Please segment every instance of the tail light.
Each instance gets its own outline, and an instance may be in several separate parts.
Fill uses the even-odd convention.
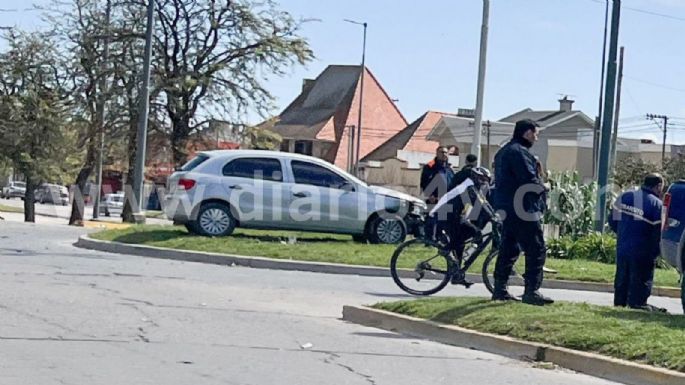
[[[187,191],[191,189],[195,186],[196,182],[195,180],[182,178],[178,180],[178,186],[183,189]]]
[[[662,231],[667,229],[669,217],[669,212],[671,200],[671,195],[670,193],[666,193],[664,197],[663,203],[662,216]]]

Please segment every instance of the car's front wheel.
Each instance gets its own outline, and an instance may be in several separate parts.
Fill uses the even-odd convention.
[[[400,217],[394,216],[378,216],[371,221],[369,228],[369,239],[371,243],[380,244],[395,244],[403,242],[405,240],[407,233],[406,225]]]
[[[195,229],[196,229],[198,234],[205,236],[226,236],[231,234],[234,230],[237,223],[230,211],[230,208],[226,204],[212,202],[214,203],[206,203],[201,206],[196,221],[190,226]]]

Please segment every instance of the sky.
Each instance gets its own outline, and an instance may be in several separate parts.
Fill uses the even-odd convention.
[[[457,108],[474,108],[475,104],[482,10],[482,0],[345,0],[279,0],[280,8],[298,18],[313,19],[302,26],[301,34],[309,40],[316,59],[307,65],[293,68],[286,76],[270,78],[266,86],[276,97],[276,115],[299,94],[303,78],[314,78],[330,64],[360,64],[362,48],[362,27],[343,21],[349,19],[368,23],[366,63],[410,123],[428,110],[456,112]],[[573,106],[593,118],[598,113],[605,6],[603,0],[491,0],[484,105],[484,119],[496,120],[528,107],[541,110],[555,110],[561,97],[566,94],[577,102]],[[662,132],[655,123],[644,118],[647,113],[671,116],[668,142],[685,144],[685,0],[623,0],[619,45],[626,46],[621,109],[620,132],[623,136],[653,139],[661,143]],[[17,25],[30,29],[41,25],[37,12],[25,11],[28,1],[0,0],[0,26]]]

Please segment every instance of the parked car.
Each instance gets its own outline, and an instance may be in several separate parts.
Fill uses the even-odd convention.
[[[123,210],[124,200],[124,193],[112,193],[110,194],[105,194],[104,198],[100,204],[100,208],[99,209],[100,213],[104,213],[105,216],[109,216],[113,213],[117,213],[121,214]]]
[[[8,199],[16,197],[23,199],[25,195],[26,190],[26,186],[25,182],[17,181],[11,181],[7,186],[3,187],[0,193],[0,197],[3,198]]]
[[[65,206],[69,204],[69,196],[68,189],[64,186],[53,184],[42,184],[35,192],[35,201],[36,201],[42,204],[47,203],[60,204]]]
[[[230,235],[236,227],[323,232],[349,234],[358,240],[366,239],[373,243],[397,243],[403,241],[407,234],[419,231],[419,219],[426,208],[425,203],[415,197],[388,189],[369,185],[326,161],[304,155],[269,151],[227,150],[200,153],[169,177],[164,207],[165,214],[177,224],[184,224],[190,232],[207,236]]]
[[[683,251],[685,246],[685,179],[672,184],[668,190],[664,197],[661,245],[661,255],[668,263],[677,268],[682,275],[685,268],[685,264]],[[681,279],[681,300],[685,311],[685,279]]]

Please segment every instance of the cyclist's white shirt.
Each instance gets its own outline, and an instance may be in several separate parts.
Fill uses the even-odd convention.
[[[469,187],[474,185],[473,181],[469,178],[465,178],[467,179],[451,190],[440,199],[435,206],[430,212],[429,215],[433,215],[438,212],[438,210],[448,203],[451,200],[465,192]]]

